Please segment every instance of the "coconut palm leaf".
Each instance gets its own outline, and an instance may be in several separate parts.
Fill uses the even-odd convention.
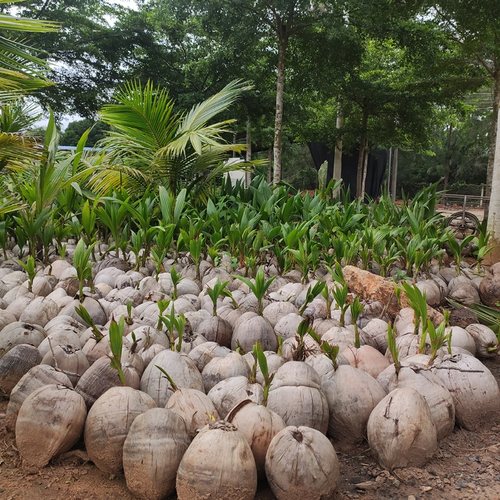
[[[230,151],[242,151],[245,146],[240,144],[230,144],[224,138],[234,120],[226,120],[211,124],[209,122],[234,102],[249,85],[236,81],[230,83],[218,93],[192,108],[189,112],[182,115],[175,111],[175,105],[166,90],[155,86],[151,83],[130,82],[125,84],[116,95],[116,103],[104,106],[100,113],[101,120],[111,126],[111,131],[98,145],[105,153],[89,185],[101,194],[123,187],[130,193],[140,193],[155,185],[163,185],[175,194],[184,187],[192,188],[199,182],[210,182],[220,175],[220,171]]]
[[[20,94],[26,93],[51,84],[44,76],[48,68],[47,63],[36,54],[34,49],[28,45],[19,37],[19,33],[25,32],[34,33],[58,31],[60,24],[49,21],[34,19],[19,18],[3,13],[0,16],[0,101],[4,102],[18,98]],[[0,0],[0,4],[14,3],[20,0]],[[15,31],[18,35],[7,34]]]

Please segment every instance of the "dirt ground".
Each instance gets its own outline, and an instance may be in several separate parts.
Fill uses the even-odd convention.
[[[424,499],[463,499],[498,500],[500,496],[500,415],[477,433],[458,430],[441,442],[435,458],[424,467],[400,469],[391,474],[379,467],[371,456],[367,445],[345,451],[337,450],[341,468],[341,478],[336,499],[405,499],[409,500]],[[7,402],[3,400],[0,404],[0,498],[7,500],[19,499],[70,500],[82,500],[118,498],[125,500],[135,498],[127,491],[124,479],[120,477],[112,478],[98,470],[93,464],[73,455],[59,459],[40,471],[23,469],[15,444],[14,434],[6,429],[4,415]],[[274,497],[264,483],[260,488],[256,498],[262,500],[270,500]],[[500,382],[500,362],[486,362],[488,367]]]

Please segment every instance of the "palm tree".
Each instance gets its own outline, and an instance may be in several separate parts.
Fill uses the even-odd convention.
[[[23,33],[32,33],[49,32],[59,30],[59,24],[48,21],[19,18],[0,12],[0,175],[7,166],[14,169],[27,159],[37,158],[38,151],[34,141],[19,134],[21,124],[18,122],[22,114],[18,104],[20,97],[27,93],[52,84],[45,76],[48,66],[46,62],[35,54],[35,50],[27,44],[19,35]],[[5,187],[5,179],[3,175],[0,179],[0,215],[17,210],[23,205],[16,200],[15,196],[9,196]],[[21,0],[0,0],[0,5],[15,3]]]
[[[227,119],[210,124],[213,118],[227,110],[244,91],[250,88],[245,82],[233,81],[216,94],[196,105],[188,113],[180,113],[175,110],[175,104],[166,90],[149,82],[144,85],[137,81],[126,83],[116,94],[116,103],[104,106],[100,113],[101,120],[112,127],[106,138],[96,145],[104,151],[98,158],[99,165],[90,185],[97,193],[105,193],[121,187],[131,193],[142,193],[153,185],[162,185],[174,193],[185,187],[188,191],[206,191],[213,181],[224,173],[236,169],[249,169],[251,165],[244,162],[229,166],[226,161],[230,152],[242,152],[246,145],[228,143],[225,138],[235,120]]]
[[[18,18],[8,14],[0,13],[0,102],[4,103],[17,98],[21,95],[51,84],[51,82],[44,76],[48,67],[46,61],[35,55],[36,51],[18,36],[23,33],[35,33],[56,31],[60,28],[58,24],[50,21]],[[22,0],[0,0],[0,5],[15,3]]]

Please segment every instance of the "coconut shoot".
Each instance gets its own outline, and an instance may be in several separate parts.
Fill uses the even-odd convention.
[[[27,257],[27,260],[25,264],[22,260],[18,260],[18,262],[24,270],[26,273],[28,277],[28,291],[32,293],[32,288],[34,279],[36,275],[36,263],[34,258],[31,255]]]
[[[321,351],[329,358],[332,363],[334,370],[337,370],[338,366],[337,358],[340,350],[338,345],[332,345],[325,341],[323,341],[320,346],[321,347]]]
[[[428,363],[429,366],[432,365],[438,354],[439,349],[443,348],[448,338],[448,348],[450,348],[451,342],[451,333],[446,335],[446,321],[441,322],[436,328],[429,319],[427,329],[430,341],[431,349],[431,356]]]
[[[266,293],[268,289],[275,280],[275,275],[267,279],[266,278],[262,267],[260,267],[256,274],[254,281],[248,278],[241,276],[235,276],[235,278],[241,281],[247,285],[250,289],[257,299],[258,303],[258,314],[262,316],[263,312],[263,300]]]
[[[274,373],[270,375],[267,360],[261,345],[258,341],[253,348],[253,355],[260,368],[262,375],[264,379],[263,390],[263,396],[262,405],[266,406],[268,401],[269,391],[274,377]]]
[[[162,328],[163,322],[163,314],[167,308],[171,301],[168,299],[162,299],[158,300],[157,305],[159,311],[159,315],[157,324],[156,328],[159,330],[163,329]]]
[[[355,339],[355,348],[359,349],[361,345],[360,342],[360,337],[359,330],[357,322],[363,310],[363,306],[360,301],[358,297],[355,297],[350,307],[351,311],[352,322],[354,327]]]
[[[340,316],[339,321],[341,326],[344,327],[345,325],[345,314],[349,306],[347,301],[348,295],[348,289],[347,285],[343,284],[332,290],[332,294],[335,302],[337,306],[340,310]]]
[[[221,282],[218,279],[213,288],[207,287],[207,294],[212,301],[213,306],[213,310],[212,312],[213,316],[217,316],[217,301],[219,297],[227,297],[231,299],[233,308],[238,308],[238,305],[231,293],[227,288],[228,283],[227,281]]]
[[[321,294],[326,287],[326,284],[323,282],[316,282],[313,286],[309,286],[306,293],[306,297],[304,303],[298,312],[302,315],[308,306],[317,296]]]
[[[327,284],[325,282],[325,286],[323,289],[321,293],[322,297],[325,299],[326,305],[326,317],[331,319],[332,301],[330,293],[330,290]]]
[[[174,300],[178,298],[178,285],[182,279],[180,274],[177,271],[173,265],[170,270],[170,274],[173,287],[173,291],[172,291],[171,295]]]
[[[425,346],[427,321],[427,304],[425,294],[421,292],[417,286],[405,282],[401,284],[406,295],[409,303],[414,312],[414,322],[415,326],[414,331],[415,335],[419,335],[420,326],[422,326],[422,336],[421,345]]]
[[[104,337],[101,332],[97,327],[92,317],[86,308],[81,304],[75,308],[75,311],[85,323],[91,329],[93,338],[98,342]]]
[[[84,299],[83,290],[84,285],[89,283],[92,278],[92,270],[91,257],[93,245],[86,246],[82,238],[80,239],[75,249],[73,257],[73,264],[76,270],[79,283],[79,299],[82,303]]]
[[[121,361],[123,342],[123,337],[125,330],[125,322],[123,316],[118,323],[112,318],[109,329],[109,342],[112,355],[110,357],[112,367],[116,370],[121,383],[125,386],[126,385],[125,376],[122,368]]]
[[[401,368],[401,364],[399,358],[399,351],[396,344],[396,340],[393,328],[389,322],[387,332],[387,342],[389,351],[393,360],[396,377],[398,376]]]
[[[168,381],[170,385],[173,392],[177,391],[178,390],[178,386],[175,383],[171,376],[160,366],[158,365],[156,365],[154,366],[159,369],[162,374]]]

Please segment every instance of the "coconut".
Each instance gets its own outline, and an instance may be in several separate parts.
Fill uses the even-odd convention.
[[[41,356],[37,348],[27,344],[19,344],[14,347],[0,359],[0,392],[7,395],[11,393],[12,390],[23,376],[33,367],[39,364],[41,360]]]
[[[275,435],[285,428],[285,424],[279,415],[264,406],[255,403],[250,400],[245,400],[233,408],[226,417],[226,420],[232,423],[245,437],[253,453],[258,473],[263,475],[264,471],[266,454],[270,443]]]
[[[342,355],[349,363],[353,367],[358,368],[366,372],[370,375],[375,378],[386,368],[390,365],[389,361],[386,357],[373,347],[366,345],[364,345],[359,348],[350,347],[343,351]]]
[[[38,347],[45,337],[45,333],[42,327],[39,326],[21,322],[14,322],[4,327],[0,333],[0,357],[1,357],[10,350],[17,345],[23,344],[27,344]]]
[[[231,344],[231,348],[234,350],[240,346],[244,352],[251,351],[255,343],[259,342],[264,350],[271,350],[276,351],[277,347],[277,339],[271,324],[262,316],[255,315],[245,320],[243,314],[236,324],[234,328]]]
[[[159,366],[165,370],[179,388],[186,387],[203,391],[203,382],[202,377],[194,361],[185,354],[167,350],[163,350],[156,355],[145,370],[142,376],[140,386],[141,390],[150,395],[159,407],[164,407],[172,392],[169,381],[157,367]]]
[[[280,318],[274,327],[275,333],[280,336],[286,339],[294,337],[297,333],[298,328],[300,324],[304,319],[303,317],[296,313],[290,313]]]
[[[500,344],[493,330],[486,326],[478,323],[468,324],[466,330],[473,338],[475,343],[477,356],[480,358],[495,358],[500,351]]]
[[[384,390],[388,393],[399,387],[409,387],[414,389],[422,395],[428,404],[431,414],[432,419],[436,427],[439,441],[448,435],[453,431],[455,423],[455,409],[452,396],[437,376],[432,373],[430,368],[427,366],[430,359],[428,355],[417,355],[405,359],[401,364],[402,366],[397,376],[394,365],[391,365],[377,377],[377,381],[383,386]]]
[[[16,322],[16,316],[13,314],[3,309],[0,309],[0,332],[8,325],[12,323]]]
[[[203,369],[202,375],[205,392],[209,391],[218,383],[222,380],[232,377],[239,376],[243,376],[247,377],[251,372],[247,363],[239,353],[232,352],[224,357],[217,357],[211,360]]]
[[[15,420],[20,409],[23,403],[28,396],[39,388],[52,384],[65,386],[71,388],[72,386],[70,380],[64,373],[56,371],[53,367],[46,365],[36,365],[29,370],[18,382],[11,391],[6,413],[9,420]]]
[[[187,427],[187,431],[191,437],[195,436],[198,430],[211,422],[218,420],[220,418],[216,409],[210,398],[202,392],[195,389],[185,388],[180,388],[175,391],[166,403],[166,408],[172,411],[181,417],[184,421]]]
[[[123,446],[123,465],[127,487],[136,497],[147,499],[161,499],[173,494],[175,487],[177,470],[182,458],[190,443],[190,438],[186,429],[183,419],[170,410],[161,408],[153,408],[137,416],[131,425]]]
[[[385,397],[386,393],[381,385],[369,374],[357,368],[347,365],[341,365],[335,371],[325,374],[320,382],[328,403],[329,412],[328,429],[329,435],[339,441],[353,443],[362,441],[366,433],[366,425],[371,412],[380,401]]]
[[[98,398],[111,388],[117,386],[121,385],[118,373],[111,365],[108,357],[102,357],[92,364],[83,374],[78,381],[75,389],[84,399],[88,408],[90,408]],[[137,377],[125,373],[126,384],[136,389],[140,388]]]
[[[305,425],[326,433],[328,426],[328,403],[320,387],[320,380],[315,370],[303,362],[297,361],[289,361],[279,368],[275,375],[269,392],[268,407],[282,417],[286,425]]]
[[[209,391],[207,395],[213,403],[220,417],[224,419],[231,409],[244,400],[249,399],[258,404],[262,403],[263,397],[263,387],[257,383],[253,384],[248,381],[247,377],[241,376],[224,379],[216,385]]]
[[[154,357],[160,352],[167,349],[164,345],[158,344],[154,344],[149,347],[145,348],[139,350],[138,353],[143,360],[145,369],[148,366]]]
[[[76,385],[81,376],[90,366],[88,361],[81,349],[76,349],[69,345],[63,346],[56,345],[53,349],[46,353],[41,362],[41,364],[47,364],[54,367],[67,375],[74,386]]]
[[[216,342],[220,345],[227,347],[231,347],[232,329],[231,325],[225,320],[217,316],[213,316],[201,322],[196,329],[196,333],[206,338],[206,340]]]
[[[112,387],[96,401],[89,411],[85,425],[84,439],[87,452],[90,458],[101,471],[111,474],[121,473],[123,460],[123,445],[130,427],[137,416],[156,406],[154,400],[148,395],[143,392],[127,387]]]
[[[268,320],[272,327],[274,328],[281,318],[291,313],[298,314],[298,309],[293,303],[285,301],[280,301],[271,303],[264,308],[263,313],[264,318]]]
[[[215,342],[205,342],[194,348],[190,351],[188,355],[195,363],[199,371],[202,372],[205,366],[213,359],[217,357],[223,357],[231,353],[231,350],[225,347],[219,345]]]
[[[335,450],[330,441],[319,431],[306,427],[289,426],[285,428],[274,437],[269,446],[266,457],[265,466],[267,479],[273,493],[278,500],[324,499],[333,498],[340,476],[339,464]]]
[[[387,337],[388,323],[381,319],[373,318],[363,327],[362,331],[362,335],[366,343],[378,349],[381,353],[385,353],[387,349]]]
[[[39,325],[43,327],[58,314],[59,308],[57,304],[48,297],[35,297],[27,306],[21,314],[19,318],[20,321]]]
[[[433,371],[452,395],[455,406],[457,423],[468,430],[475,430],[487,423],[495,420],[500,409],[500,391],[494,376],[479,360],[469,355],[458,354],[451,356],[446,356],[442,359],[438,358],[434,361]]]
[[[219,421],[208,426],[197,435],[182,458],[177,474],[176,489],[179,500],[198,500],[212,498],[222,500],[238,499],[243,500],[253,500],[257,490],[257,473],[255,463],[251,449],[243,435],[237,431],[236,427],[228,422]]]
[[[36,390],[27,397],[21,406],[16,423],[16,446],[25,464],[37,467],[43,467],[53,458],[72,448],[81,437],[87,413],[83,398],[73,390],[61,385],[47,385]]]
[[[451,347],[458,347],[467,350],[474,356],[476,353],[476,345],[474,339],[467,330],[457,326],[452,326],[445,331],[448,335],[451,331]]]
[[[59,326],[56,326],[52,328],[50,332],[46,330],[47,337],[39,344],[38,349],[42,357],[44,356],[57,346],[69,346],[74,349],[79,349],[82,347],[81,340],[81,336],[72,329]]]
[[[367,426],[368,440],[370,447],[381,465],[391,470],[397,467],[422,466],[431,458],[438,448],[437,434],[428,405],[423,397],[412,388],[406,387],[396,389],[383,398],[370,415]]]

